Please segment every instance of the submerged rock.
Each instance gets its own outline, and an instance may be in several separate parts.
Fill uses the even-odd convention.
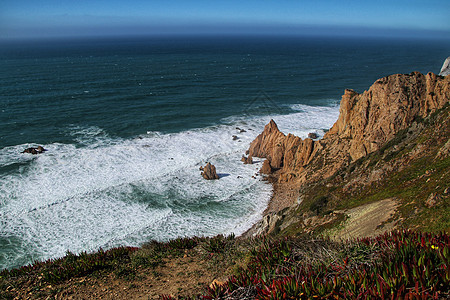
[[[21,153],[29,153],[35,155],[40,154],[46,151],[48,151],[42,147],[44,146],[39,146],[37,147],[33,147],[27,148]]]
[[[204,168],[203,167],[203,171],[201,174],[206,180],[210,180],[219,179],[219,176],[217,175],[215,166],[208,162]]]

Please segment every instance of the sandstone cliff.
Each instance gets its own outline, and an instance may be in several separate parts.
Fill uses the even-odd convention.
[[[326,178],[334,174],[340,168],[379,149],[399,131],[411,125],[415,119],[425,117],[435,110],[443,107],[450,100],[450,77],[438,76],[432,73],[425,75],[416,72],[409,74],[396,74],[377,80],[368,90],[361,94],[351,90],[346,90],[341,100],[339,118],[322,140],[317,141],[307,138],[303,140],[291,134],[285,135],[280,131],[272,119],[262,133],[251,143],[248,153],[252,156],[267,158],[272,169],[279,170],[279,181],[294,181],[298,183]]]
[[[373,207],[393,207],[389,212],[382,212],[388,218],[382,222],[375,218],[371,227],[389,229],[402,224],[418,226],[426,229],[429,224],[441,224],[441,229],[446,230],[450,223],[441,218],[449,213],[445,207],[449,197],[450,167],[449,147],[450,143],[450,76],[444,77],[430,73],[425,75],[416,72],[409,74],[396,74],[378,80],[366,91],[361,94],[346,89],[341,101],[339,118],[321,140],[302,139],[291,134],[286,135],[281,133],[272,119],[262,133],[252,142],[248,151],[248,155],[266,158],[264,173],[269,173],[275,189],[273,202],[282,204],[270,204],[266,217],[250,231],[248,235],[310,232],[342,222],[352,215],[348,209],[371,203],[372,206],[360,206],[370,212]],[[440,205],[431,207],[425,202],[431,198],[439,200]],[[361,223],[358,227],[368,225]]]

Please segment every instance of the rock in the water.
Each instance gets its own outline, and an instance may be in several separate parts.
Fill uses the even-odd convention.
[[[26,149],[21,153],[29,153],[34,155],[44,153],[42,152],[48,151],[42,147],[44,146],[39,146],[37,147],[31,147]]]
[[[232,138],[234,140],[238,140],[238,137],[235,135],[233,135]]]
[[[203,167],[203,171],[201,174],[205,179],[210,180],[219,179],[219,176],[217,175],[215,166],[208,162],[204,168]]]
[[[249,157],[242,156],[241,161],[245,163],[243,164],[253,164],[253,160],[251,155],[247,156]]]
[[[443,64],[443,65],[439,74],[441,76],[446,76],[450,74],[450,57],[447,57]]]
[[[317,134],[312,132],[313,133],[309,133],[308,136],[308,138],[313,139],[317,139],[318,137],[318,135]]]

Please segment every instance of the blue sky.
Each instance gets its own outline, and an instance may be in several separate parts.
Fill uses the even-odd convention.
[[[412,35],[431,35],[444,38],[450,33],[450,0],[374,0],[370,1],[330,0],[311,0],[307,1],[297,0],[230,0],[226,1],[202,0],[191,1],[187,0],[111,0],[105,1],[89,0],[0,0],[0,38],[76,36],[178,34],[304,34]]]

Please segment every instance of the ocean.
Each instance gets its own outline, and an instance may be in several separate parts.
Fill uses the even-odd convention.
[[[272,187],[256,175],[263,161],[256,158],[254,165],[244,165],[240,160],[251,142],[273,118],[282,131],[305,137],[313,131],[321,138],[338,118],[340,97],[348,87],[362,93],[377,79],[394,73],[439,72],[441,65],[450,52],[450,42],[401,40],[292,37],[206,37],[154,37],[1,42],[0,50],[0,269],[11,268],[64,255],[68,251],[76,253],[120,246],[138,246],[151,239],[163,241],[182,236],[209,236],[219,234],[242,234],[260,218],[272,194]],[[199,167],[211,161],[216,167],[221,179],[207,182],[201,177]],[[38,155],[22,153],[23,149],[40,145],[49,151]]]

